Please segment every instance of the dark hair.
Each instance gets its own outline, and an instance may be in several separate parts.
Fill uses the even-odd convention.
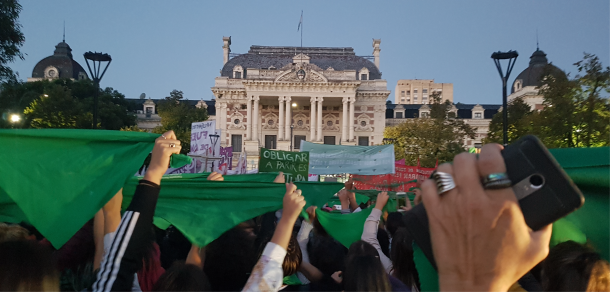
[[[367,255],[355,255],[353,256],[349,256],[346,265],[346,269],[343,275],[344,291],[391,291],[391,287],[389,281],[388,276],[378,257]]]
[[[186,260],[188,254],[191,248],[191,243],[176,227],[172,225],[167,228],[165,232],[165,236],[162,241],[159,245],[160,255],[161,264],[164,269],[169,269],[172,265],[174,261],[182,261]]]
[[[408,231],[404,228],[398,228],[392,240],[391,257],[393,268],[393,276],[397,278],[402,282],[409,287],[416,285],[419,289],[420,285],[418,275],[414,262],[412,244],[413,239]]]
[[[191,264],[186,264],[183,262],[175,262],[170,269],[167,270],[158,280],[153,288],[153,291],[210,291],[210,284],[206,275],[199,267]]]
[[[14,291],[18,290],[23,291],[55,291],[59,290],[59,274],[55,268],[55,264],[52,258],[51,250],[42,246],[35,241],[23,240],[18,241],[9,241],[0,243],[0,290],[5,291]]]
[[[348,251],[348,257],[359,256],[370,256],[379,257],[379,255],[376,249],[370,244],[362,240],[355,241],[357,242],[352,243]]]
[[[335,272],[344,270],[345,258],[348,252],[347,248],[333,238],[329,237],[314,236],[309,242],[308,247],[310,263],[321,271],[323,275],[330,276]]]
[[[405,227],[405,223],[403,221],[403,216],[401,212],[392,212],[388,214],[385,226],[387,231],[393,239],[398,228],[403,227]]]
[[[212,242],[206,247],[206,256],[204,270],[209,280],[212,290],[217,291],[239,291],[243,289],[256,263],[257,259],[256,250],[254,246],[254,238],[251,233],[243,229],[238,227],[229,230]]]
[[[384,229],[378,227],[377,236],[376,236],[382,252],[385,256],[389,258],[390,256],[390,242],[388,234]]]
[[[297,273],[298,269],[302,262],[302,253],[299,245],[293,233],[290,239],[287,250],[287,253],[285,257],[282,265],[283,271],[283,276],[289,276]]]
[[[610,288],[610,268],[608,262],[602,259],[598,253],[588,246],[577,243],[573,241],[567,241],[557,245],[550,250],[549,254],[542,264],[542,286],[545,291],[608,291]]]

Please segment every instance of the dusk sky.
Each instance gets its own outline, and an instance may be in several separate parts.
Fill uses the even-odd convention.
[[[540,46],[551,62],[573,76],[577,73],[573,63],[582,59],[584,51],[598,55],[605,66],[609,65],[610,5],[608,0],[570,1],[448,1],[180,1],[59,1],[22,0],[23,10],[19,19],[26,41],[22,49],[27,57],[10,65],[25,80],[30,77],[35,64],[43,58],[53,54],[54,48],[62,39],[63,22],[66,22],[66,42],[71,46],[75,60],[86,68],[83,52],[96,51],[110,54],[113,60],[101,83],[102,87],[112,87],[130,98],[138,98],[142,92],[153,98],[164,98],[173,89],[183,90],[186,99],[214,99],[210,89],[223,64],[222,36],[232,36],[232,53],[246,53],[251,45],[300,46],[300,34],[297,29],[302,9],[304,13],[303,46],[353,47],[357,55],[372,56],[372,38],[381,38],[380,69],[392,93],[389,98],[394,102],[394,87],[399,79],[434,79],[437,83],[454,83],[454,102],[489,104],[501,104],[501,81],[490,55],[495,51],[517,50],[520,54],[510,79],[510,85],[516,76],[528,66],[529,58],[536,49],[536,30]]]

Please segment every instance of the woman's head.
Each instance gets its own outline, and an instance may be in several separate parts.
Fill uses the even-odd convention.
[[[550,250],[549,254],[542,264],[542,284],[545,291],[608,291],[610,288],[610,267],[607,261],[600,258],[600,255],[588,246],[577,243],[573,241],[567,241],[557,245]]]
[[[18,225],[9,225],[4,223],[0,223],[0,243],[2,242],[20,240],[24,240],[28,239],[29,235],[29,232],[24,228]]]
[[[349,249],[348,253],[348,257],[357,256],[371,256],[378,257],[379,255],[376,249],[370,244],[362,240],[360,240],[353,243],[352,244]]]
[[[405,227],[403,220],[403,216],[401,212],[392,212],[388,214],[387,220],[385,225],[387,231],[392,238],[396,235],[395,234],[396,230],[400,227]]]
[[[210,284],[206,275],[199,267],[191,264],[186,264],[183,262],[175,262],[158,280],[153,289],[153,291],[210,291]]]
[[[345,259],[347,252],[347,248],[331,237],[321,237],[315,236],[310,241],[308,247],[310,262],[313,266],[317,267],[323,274],[329,276],[338,271],[342,271],[344,268]]]
[[[405,228],[398,228],[392,240],[391,257],[393,265],[393,276],[397,278],[406,285],[410,287],[414,284],[419,287],[418,278],[418,274],[413,259],[412,238],[409,233]]]
[[[206,256],[204,270],[209,280],[212,290],[217,291],[239,291],[244,287],[257,260],[257,255],[254,243],[255,239],[251,232],[242,228],[236,227],[226,232],[207,246],[206,247]]]
[[[59,274],[55,267],[50,250],[34,241],[24,240],[8,241],[0,243],[0,290],[5,291],[55,291],[59,290]]]
[[[346,269],[343,275],[343,283],[345,291],[391,291],[391,287],[389,281],[388,276],[378,257],[370,255],[354,255],[348,257],[346,264]]]

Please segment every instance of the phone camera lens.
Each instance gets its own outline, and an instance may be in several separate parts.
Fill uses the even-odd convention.
[[[537,174],[535,174],[531,176],[529,180],[532,187],[538,188],[542,186],[544,183],[544,178],[541,176]]]

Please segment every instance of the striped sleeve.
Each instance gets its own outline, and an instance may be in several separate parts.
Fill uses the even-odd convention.
[[[146,181],[142,181],[136,189],[134,196],[131,203],[122,217],[116,232],[110,237],[111,243],[105,245],[105,254],[96,281],[93,286],[93,291],[131,291],[134,280],[134,274],[141,268],[142,262],[141,253],[137,252],[144,247],[152,226],[153,217],[160,189],[158,185]]]

